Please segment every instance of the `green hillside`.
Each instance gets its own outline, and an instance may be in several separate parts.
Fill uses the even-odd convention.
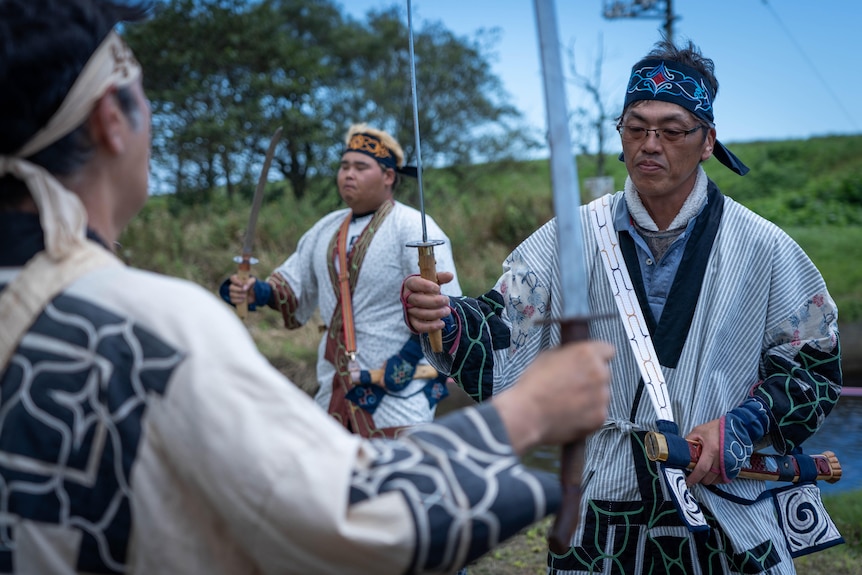
[[[725,193],[786,229],[807,251],[827,279],[831,294],[838,301],[842,321],[862,320],[862,156],[862,135],[813,138],[808,140],[742,143],[731,147],[752,169],[748,175],[740,178],[711,159],[706,165],[707,171]],[[464,293],[475,295],[488,289],[500,273],[500,264],[510,249],[553,215],[547,160],[535,160],[425,170],[424,185],[426,209],[450,235]],[[239,252],[251,202],[247,196],[230,200],[218,189],[207,205],[190,205],[170,196],[153,197],[122,238],[124,256],[131,265],[184,277],[213,289],[236,268],[231,258]],[[341,205],[332,179],[314,182],[312,190],[303,201],[294,200],[286,183],[272,183],[259,220],[256,235],[257,275],[265,275],[293,251],[302,232],[326,212]],[[617,189],[621,189],[625,176],[624,165],[613,157],[605,161]],[[577,166],[581,179],[595,175],[595,158],[580,155]],[[418,206],[416,184],[410,180],[397,194],[404,202]]]

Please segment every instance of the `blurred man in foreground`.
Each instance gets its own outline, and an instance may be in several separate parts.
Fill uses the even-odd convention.
[[[365,440],[349,433],[267,363],[235,316],[217,299],[194,284],[125,267],[110,251],[121,231],[147,200],[150,112],[142,87],[141,68],[114,28],[145,15],[144,7],[94,0],[3,0],[0,4],[0,300],[0,498],[3,514],[0,571],[23,573],[365,573],[386,574],[451,572],[559,506],[558,482],[524,468],[517,457],[534,445],[580,439],[605,421],[611,346],[600,342],[567,347],[542,356],[513,389],[485,406],[467,409],[411,431],[399,440]]]

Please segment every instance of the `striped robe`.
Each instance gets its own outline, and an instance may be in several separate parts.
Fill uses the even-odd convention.
[[[658,326],[650,326],[670,394],[674,416],[683,437],[696,426],[724,415],[754,392],[772,405],[770,441],[781,454],[798,446],[817,430],[839,397],[841,381],[836,308],[820,274],[798,245],[777,227],[724,195],[709,181],[707,206],[698,218]],[[589,286],[592,337],[614,343],[618,352],[612,363],[612,395],[607,423],[588,440],[580,525],[566,556],[548,555],[552,573],[791,573],[795,572],[769,497],[748,506],[730,502],[698,484],[691,491],[701,503],[711,528],[706,536],[691,536],[665,498],[654,466],[644,457],[643,434],[655,428],[656,412],[640,387],[640,373],[619,317],[585,207],[581,211]],[[559,325],[542,321],[561,316],[559,265],[556,247],[556,223],[553,219],[525,240],[504,262],[504,272],[492,291],[477,299],[451,298],[461,330],[455,355],[432,354],[423,340],[426,354],[439,369],[450,372],[469,394],[480,401],[512,385],[538,352],[560,343]],[[751,501],[770,487],[760,481],[738,479],[720,489]],[[650,319],[631,238],[625,232],[619,237],[633,281],[640,284],[640,304]],[[613,210],[625,199],[622,191],[611,197]]]

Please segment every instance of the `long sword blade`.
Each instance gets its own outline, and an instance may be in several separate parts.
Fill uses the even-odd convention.
[[[556,14],[553,0],[535,0],[545,92],[551,174],[557,230],[563,303],[563,318],[586,317],[589,313],[587,295],[587,279],[585,257],[579,212],[581,203],[577,171],[569,132],[565,90],[556,23]]]
[[[415,149],[416,155],[419,204],[421,216],[422,230],[422,243],[428,242],[427,234],[426,218],[424,198],[422,160],[418,105],[417,84],[416,77],[414,43],[412,13],[412,4],[411,0],[407,0],[408,34],[409,55],[414,132]]]
[[[444,244],[442,240],[428,240],[424,197],[418,106],[417,85],[416,78],[412,14],[412,0],[407,0],[409,52],[415,143],[420,211],[421,215],[422,235],[421,241],[408,243],[408,247],[418,247],[420,274],[422,278],[437,282],[436,263],[434,252],[434,246]],[[428,333],[431,347],[434,352],[442,352],[442,332],[438,331]]]
[[[258,180],[253,199],[248,225],[245,232],[241,255],[233,259],[238,265],[237,274],[241,281],[245,281],[251,276],[251,265],[258,261],[252,257],[255,231],[258,216],[261,206],[269,169],[273,158],[275,149],[281,137],[282,128],[280,126],[274,133],[270,140],[264,163]],[[245,320],[248,314],[248,303],[244,301],[236,305],[236,312],[238,317]]]
[[[551,174],[557,230],[557,244],[561,284],[562,314],[560,319],[561,343],[589,339],[587,275],[580,212],[580,196],[576,166],[569,133],[565,92],[556,22],[556,15],[553,0],[535,0],[536,15],[545,92]],[[554,553],[561,554],[568,552],[572,538],[579,522],[581,494],[581,480],[585,463],[585,442],[580,441],[564,445],[561,454],[561,484],[563,492],[562,505],[549,534],[549,547]]]
[[[280,139],[282,131],[282,127],[278,127],[272,136],[270,141],[263,166],[259,176],[253,199],[248,225],[245,233],[242,251],[242,256],[251,256],[254,243],[254,235],[258,216],[262,202],[269,169],[273,158],[275,149]]]

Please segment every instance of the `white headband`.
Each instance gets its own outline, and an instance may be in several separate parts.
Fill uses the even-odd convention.
[[[92,55],[57,111],[45,126],[15,153],[9,156],[0,156],[0,176],[10,173],[26,183],[38,208],[45,239],[46,250],[52,259],[59,260],[69,253],[74,245],[82,243],[85,239],[87,217],[83,205],[78,197],[67,189],[51,174],[43,168],[24,159],[46,148],[71,132],[83,123],[91,112],[95,104],[109,88],[127,86],[141,76],[141,69],[131,51],[116,32],[112,31]]]

